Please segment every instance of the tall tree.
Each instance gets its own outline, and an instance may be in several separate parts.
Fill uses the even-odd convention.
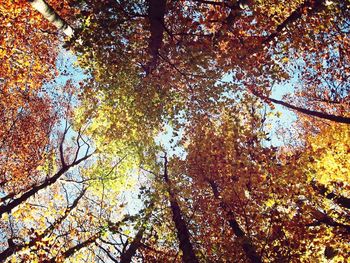
[[[137,258],[149,262],[271,262],[348,261],[349,249],[349,137],[349,3],[345,1],[302,0],[284,1],[208,1],[204,0],[158,1],[64,1],[22,0],[5,3],[0,8],[0,30],[4,31],[0,53],[3,62],[0,71],[0,139],[1,233],[5,236],[0,253],[8,261],[62,261],[67,260],[128,262]],[[67,35],[65,46],[77,56],[77,64],[85,70],[86,77],[77,88],[72,88],[74,82],[68,82],[63,93],[71,99],[67,111],[59,108],[61,97],[54,95],[56,87],[49,81],[55,78],[58,47],[63,42],[62,33]],[[291,143],[281,142],[269,134],[273,120],[282,117],[273,111],[273,103],[295,111],[297,120],[294,124],[284,128],[283,139],[290,139]],[[61,114],[69,116],[77,133],[65,130],[59,136]],[[148,201],[136,195],[146,189],[154,202],[151,215],[137,207],[147,207]],[[290,94],[277,100],[273,89],[284,85],[289,88]],[[154,161],[164,148],[173,153],[164,157],[164,166]],[[86,137],[95,152],[90,158]],[[170,135],[171,141],[161,145]],[[139,223],[146,218],[147,224]]]
[[[169,178],[168,169],[168,161],[166,153],[164,159],[164,171],[163,178],[166,185],[167,191],[169,195],[170,206],[172,213],[172,219],[175,225],[176,229],[176,233],[179,241],[179,245],[182,252],[182,256],[183,262],[199,262],[197,258],[192,244],[190,238],[190,233],[187,227],[180,207],[176,199],[176,196],[173,191],[174,191]]]

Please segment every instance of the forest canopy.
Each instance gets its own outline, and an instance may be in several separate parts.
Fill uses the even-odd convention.
[[[350,262],[350,0],[117,0],[1,0],[0,11],[0,262],[234,262]]]

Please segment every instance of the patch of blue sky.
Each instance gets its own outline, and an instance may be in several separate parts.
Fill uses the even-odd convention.
[[[166,152],[169,157],[176,156],[184,158],[186,156],[186,152],[183,146],[179,144],[179,142],[183,136],[184,130],[183,128],[179,128],[181,129],[175,131],[171,125],[165,123],[163,131],[158,134],[155,139],[156,144],[162,147],[162,149]]]
[[[266,141],[265,144],[267,147],[270,143],[271,146],[280,146],[285,144],[285,140],[284,136],[279,135],[279,131],[283,128],[290,128],[297,119],[296,114],[292,111],[280,105],[275,105],[275,109],[274,112],[278,112],[281,114],[278,116],[274,116],[270,118],[271,129],[270,130],[270,137],[271,141],[269,142]],[[285,83],[274,85],[272,89],[272,93],[271,97],[276,98],[274,99],[282,100],[283,96],[294,92],[294,86],[293,81]]]
[[[285,144],[284,138],[278,134],[281,128],[290,128],[297,119],[296,114],[292,111],[280,105],[275,105],[275,109],[273,110],[268,107],[268,114],[270,111],[269,123],[270,128],[269,131],[269,141],[264,141],[264,146],[273,146],[277,147]],[[272,86],[271,93],[271,97],[279,100],[283,100],[283,96],[294,93],[295,89],[295,85],[298,81],[299,75],[298,71],[293,70],[290,68],[288,68],[289,73],[291,74],[291,78],[286,81],[277,82]],[[228,83],[232,82],[232,74],[227,74],[223,77],[222,82]],[[237,91],[231,92],[223,95],[230,97],[234,97]],[[279,112],[279,116],[273,115],[273,113],[276,113]]]
[[[277,147],[285,144],[285,138],[278,133],[282,128],[289,129],[297,119],[296,113],[280,105],[276,105],[274,110],[268,108],[268,112],[271,112],[269,119],[269,140],[264,141],[264,145],[267,147],[272,146]],[[186,150],[179,143],[182,137],[184,130],[182,129],[175,131],[169,124],[165,124],[164,129],[155,139],[156,143],[162,147],[167,152],[169,156],[177,156],[182,158],[186,158]],[[272,90],[271,97],[277,99],[282,100],[284,95],[292,94],[295,90],[295,85],[297,82],[299,76],[297,72],[290,70],[291,76],[292,76],[289,80],[277,83],[272,86]],[[220,83],[232,83],[232,74],[227,74],[221,79]],[[241,91],[235,91],[233,92],[226,92],[221,95],[229,98],[236,97],[237,93]],[[279,116],[276,116],[277,111]]]
[[[71,84],[78,87],[79,83],[86,80],[90,77],[77,63],[78,59],[71,51],[61,48],[59,51],[58,56],[56,60],[56,67],[58,71],[58,75],[54,79],[47,82],[43,85],[42,89],[44,93],[52,97],[53,100],[65,95],[63,88],[67,82],[71,82]],[[78,101],[74,96],[71,99],[72,107],[77,106]]]
[[[61,48],[58,55],[56,62],[56,67],[58,71],[58,75],[52,80],[44,84],[42,88],[44,94],[48,95],[52,99],[54,106],[57,100],[64,99],[70,101],[71,107],[77,107],[79,102],[75,95],[70,98],[66,98],[67,94],[65,94],[64,87],[67,82],[71,82],[71,84],[79,88],[79,83],[88,79],[89,75],[85,73],[83,69],[78,66],[77,62],[77,58],[72,52],[65,49]],[[72,146],[77,147],[76,143],[79,136],[79,133],[72,128],[74,127],[70,127],[67,132],[65,138],[64,148],[68,148]],[[60,118],[55,128],[61,135],[66,128],[70,126],[69,120],[65,118],[64,113]],[[79,159],[85,156],[88,149],[88,145],[86,144],[80,138],[79,143],[81,144],[81,148],[78,154],[77,158]],[[73,178],[78,180],[81,179],[79,175],[78,169],[74,168],[67,173],[67,177]],[[95,150],[91,143],[89,153]],[[84,140],[89,141],[89,138],[84,138]]]

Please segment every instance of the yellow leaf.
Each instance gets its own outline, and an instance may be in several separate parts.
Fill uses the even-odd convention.
[[[289,60],[289,58],[288,57],[284,57],[283,59],[282,57],[282,61],[283,63],[287,63]]]
[[[272,199],[270,199],[266,201],[265,204],[267,207],[272,207],[275,203],[276,202]]]

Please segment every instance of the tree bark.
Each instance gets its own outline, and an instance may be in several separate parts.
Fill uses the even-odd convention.
[[[182,252],[183,253],[182,258],[183,262],[188,263],[195,263],[199,262],[195,254],[192,244],[190,240],[190,234],[185,221],[183,218],[181,209],[176,199],[171,186],[171,183],[168,176],[167,163],[167,158],[165,155],[164,170],[164,178],[170,198],[170,206],[172,213],[172,218],[176,228],[177,232],[177,236],[179,241],[179,245]]]
[[[150,26],[150,30],[151,36],[150,34],[149,44],[148,48],[151,56],[151,60],[147,64],[145,68],[147,75],[151,73],[156,67],[158,62],[159,52],[163,42],[164,26],[164,18],[166,10],[166,0],[148,0],[148,17]]]
[[[345,224],[341,223],[338,222],[329,215],[327,213],[323,212],[318,209],[314,207],[310,207],[312,208],[311,214],[313,215],[315,221],[309,224],[306,225],[309,226],[318,226],[322,224],[333,227],[337,227],[337,228],[345,230],[345,231],[348,235],[350,232],[350,225]]]
[[[52,177],[41,184],[32,188],[32,189],[26,192],[22,195],[19,197],[12,200],[12,201],[5,205],[1,205],[0,208],[0,217],[5,213],[9,213],[16,207],[23,203],[28,199],[33,196],[41,190],[55,183],[64,173],[68,171],[68,167],[63,167]]]
[[[142,240],[145,229],[143,226],[142,226],[132,241],[129,247],[125,252],[121,254],[120,259],[120,263],[130,263],[132,259],[132,258],[136,253],[136,252],[142,245],[141,239]]]
[[[288,108],[307,115],[324,119],[340,123],[349,124],[350,124],[350,118],[348,117],[339,116],[311,110],[306,109],[296,106],[293,105],[280,100],[278,100],[271,98],[265,96],[257,95],[259,97],[270,102],[284,106]]]
[[[125,252],[121,254],[120,259],[120,263],[130,263],[132,259],[132,258],[136,253],[136,252],[142,245],[142,241],[141,243],[146,228],[144,225],[150,218],[152,213],[150,210],[146,215],[144,219],[144,223],[141,226],[139,230],[129,246],[129,247]]]
[[[5,262],[5,260],[16,252],[16,244],[13,243],[12,239],[11,239],[9,240],[8,241],[8,248],[4,250],[4,251],[0,253],[0,262]]]
[[[63,33],[69,37],[71,37],[74,35],[74,31],[70,25],[58,15],[55,11],[46,1],[42,0],[27,0],[31,5],[34,9],[41,13],[44,17],[46,19],[59,29],[63,31]]]
[[[221,200],[217,184],[212,180],[207,180],[210,185],[213,192],[215,198],[219,200],[220,200],[219,204],[221,208],[225,211],[228,219],[229,224],[233,232],[239,239],[241,243],[242,248],[245,253],[246,257],[253,263],[261,263],[262,261],[261,256],[258,254],[254,245],[250,239],[244,232],[241,228],[236,220],[233,212],[225,202]]]
[[[102,232],[103,233],[102,229],[91,236],[86,240],[72,247],[71,247],[64,252],[63,251],[62,255],[58,255],[55,257],[51,258],[48,262],[49,263],[55,263],[56,261],[56,257],[58,256],[63,259],[67,259],[72,256],[81,249],[88,247],[91,244],[97,241],[101,236]],[[122,220],[115,223],[111,222],[112,221],[107,221],[108,225],[108,229],[111,231],[113,231],[119,228],[120,224],[125,220]]]

